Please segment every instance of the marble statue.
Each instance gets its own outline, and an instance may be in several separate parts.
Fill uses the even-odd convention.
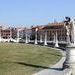
[[[66,59],[64,63],[63,64],[63,68],[68,69],[70,69],[71,73],[70,75],[75,75],[75,25],[74,20],[69,18],[70,17],[67,17],[65,23],[64,21],[67,33],[67,40],[68,44],[66,48]]]
[[[75,38],[74,30],[75,26],[74,25],[74,20],[73,20],[68,17],[66,17],[65,24],[66,29],[67,33],[67,42],[72,43],[74,43],[74,36]]]
[[[65,17],[64,25],[65,23],[65,25],[67,38],[66,39],[69,44],[71,43],[71,26],[70,22],[71,24],[70,19],[69,17]]]

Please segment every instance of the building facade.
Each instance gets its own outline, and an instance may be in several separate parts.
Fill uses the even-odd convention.
[[[5,28],[4,29],[1,25],[0,30],[0,41],[4,41],[8,40],[9,43],[9,41],[18,42],[23,42],[27,43],[32,42],[36,44],[40,43],[44,43],[42,44],[46,45],[50,43],[53,43],[57,45],[58,46],[57,44],[64,43],[64,44],[67,43],[67,31],[65,23],[67,22],[64,21],[62,22],[58,22],[48,23],[47,25],[33,26],[30,28],[11,28],[13,27],[9,28],[11,27]]]

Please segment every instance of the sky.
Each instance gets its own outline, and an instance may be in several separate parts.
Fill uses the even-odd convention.
[[[75,0],[0,0],[0,24],[2,25],[6,25],[7,27],[7,25],[11,26],[20,27],[31,27],[33,25],[45,25],[49,23],[49,22],[53,22],[54,20],[59,21],[65,20],[64,19],[64,17],[67,16],[75,16]]]

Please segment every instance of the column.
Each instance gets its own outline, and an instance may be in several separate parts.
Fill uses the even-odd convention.
[[[28,43],[28,34],[26,32],[26,39],[25,43]]]
[[[44,45],[47,45],[47,31],[45,31],[45,34]]]
[[[35,44],[38,44],[37,38],[37,34],[38,28],[36,28],[35,31]]]
[[[55,47],[59,47],[58,43],[58,39],[57,32],[56,30],[55,39]]]

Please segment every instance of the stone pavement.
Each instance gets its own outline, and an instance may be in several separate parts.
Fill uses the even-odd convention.
[[[56,70],[46,70],[48,69],[44,70],[38,73],[32,75],[71,75],[71,71],[68,69],[62,71]]]
[[[37,73],[33,74],[34,75],[70,75],[71,74],[71,70],[68,69],[62,70],[63,62],[64,62],[66,57],[65,56],[65,51],[61,51],[61,52],[63,56],[60,61],[51,67],[49,68],[51,69],[45,69]]]

